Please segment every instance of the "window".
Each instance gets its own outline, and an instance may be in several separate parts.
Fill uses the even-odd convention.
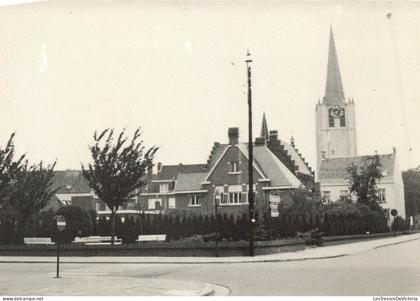
[[[331,201],[331,192],[329,191],[323,191],[322,193],[322,197],[325,202],[328,203]]]
[[[380,188],[379,190],[378,188],[378,195],[381,202],[386,202],[386,197],[385,190],[384,188]]]
[[[199,195],[191,195],[190,198],[189,206],[198,206],[202,205],[200,203]]]
[[[163,183],[165,184],[160,184],[159,187],[159,192],[163,193],[168,192],[169,192],[169,183]]]
[[[229,173],[238,173],[240,172],[239,165],[239,161],[233,161],[229,163]]]
[[[334,127],[334,122],[335,124],[334,117],[332,115],[329,115],[329,127]]]
[[[175,198],[169,198],[168,203],[168,209],[175,209],[176,207],[176,202]]]
[[[247,204],[248,202],[248,193],[246,192],[229,192],[227,193],[223,193],[221,201],[221,204],[224,205]],[[255,198],[255,191],[254,193],[254,200]]]
[[[217,199],[218,204],[223,205],[235,205],[248,204],[248,192],[243,190],[246,188],[246,184],[240,184],[236,185],[233,185],[219,186],[215,188],[216,192],[216,193],[221,197]],[[256,193],[254,190],[254,198],[255,200]]]
[[[242,193],[240,192],[230,192],[229,195],[230,203],[234,204],[238,204],[242,203]]]
[[[343,109],[340,116],[340,127],[345,127],[346,125],[345,117],[345,113]]]
[[[148,202],[148,209],[160,209],[161,207],[161,199],[149,199]]]

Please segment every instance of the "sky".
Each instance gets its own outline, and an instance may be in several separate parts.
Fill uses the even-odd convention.
[[[240,127],[240,141],[247,142],[246,66],[244,62],[248,48],[252,55],[254,137],[260,133],[262,114],[266,113],[269,130],[278,129],[280,139],[288,141],[293,134],[298,149],[312,167],[316,167],[315,105],[324,95],[327,64],[329,28],[333,27],[345,96],[353,98],[356,104],[358,154],[390,153],[395,145],[401,167],[405,169],[420,165],[420,140],[417,132],[420,126],[420,3],[398,2],[236,2],[125,2],[44,2],[0,7],[0,145],[4,147],[11,133],[16,132],[15,142],[17,153],[26,153],[31,162],[43,161],[50,164],[57,159],[57,169],[80,169],[81,164],[90,162],[89,145],[93,144],[93,133],[111,127],[119,131],[125,127],[130,134],[140,125],[145,146],[160,146],[155,160],[168,164],[206,163],[214,141],[226,143],[228,127]]]

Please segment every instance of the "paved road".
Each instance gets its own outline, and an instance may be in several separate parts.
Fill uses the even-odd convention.
[[[353,255],[338,258],[285,262],[257,263],[201,264],[62,264],[62,277],[75,277],[86,280],[93,288],[99,287],[91,293],[97,295],[109,294],[109,291],[100,289],[104,284],[106,278],[125,277],[122,281],[132,281],[137,283],[153,279],[174,280],[214,283],[228,287],[233,295],[420,295],[420,240],[415,240],[396,245],[387,246]],[[61,281],[53,279],[56,265],[43,263],[26,264],[22,263],[2,263],[0,269],[0,294],[23,294],[22,287],[34,287],[33,278],[48,287],[50,281]],[[42,295],[43,290],[41,286],[38,292],[32,293]],[[115,294],[125,295],[124,291]],[[64,295],[73,293],[63,291]]]

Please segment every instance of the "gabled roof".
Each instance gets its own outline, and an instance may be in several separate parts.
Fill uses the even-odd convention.
[[[289,155],[290,155],[292,160],[294,160],[295,164],[298,168],[298,172],[306,175],[313,176],[313,175],[307,164],[303,159],[302,157],[295,148],[290,144],[281,140],[280,139],[281,146],[282,144]]]
[[[202,172],[200,173],[180,173],[178,176],[175,186],[174,190],[175,192],[190,191],[194,191],[201,190],[201,184],[205,179],[208,173],[206,172]]]
[[[54,189],[59,188],[56,194],[71,193],[90,193],[91,191],[89,184],[82,174],[82,171],[78,170],[66,170],[62,171],[55,171],[54,176],[52,180],[53,184],[52,188]]]
[[[229,149],[230,145],[227,145],[217,159],[217,161],[213,164],[212,169],[208,172],[206,177],[205,180],[208,180],[210,176],[213,172],[227,151]],[[239,143],[237,146],[238,148],[247,159],[249,159],[247,147],[248,146],[242,143]],[[253,165],[254,169],[255,168],[262,178],[266,178],[265,174],[264,173],[254,160]]]
[[[297,188],[303,185],[292,172],[264,145],[260,146],[254,146],[253,151],[254,156],[254,160],[258,163],[262,170],[270,180],[270,187],[280,187],[289,186],[293,188]]]
[[[253,165],[262,178],[270,179],[270,187],[284,187],[289,186],[293,188],[297,188],[303,184],[296,178],[296,177],[265,145],[254,145],[253,151],[254,157]],[[226,144],[218,144],[216,150],[214,147],[212,161],[214,162],[211,169],[205,178],[207,180],[217,164],[222,158],[229,146]],[[240,143],[237,145],[239,149],[247,159],[249,158],[248,147],[248,143]],[[217,157],[214,155],[217,154]]]
[[[157,180],[176,180],[178,176],[178,174],[183,173],[190,173],[203,172],[206,168],[206,164],[190,164],[188,165],[181,164],[177,165],[163,165],[161,171],[157,173],[156,181]]]
[[[321,161],[319,171],[319,181],[322,183],[348,183],[348,179],[349,177],[347,169],[353,162],[356,165],[362,165],[365,160],[372,156],[355,156],[351,157],[331,158],[324,159]],[[384,155],[379,155],[381,166],[382,173],[383,177],[381,181],[391,180],[393,177],[395,161],[395,157],[394,154],[382,154]]]

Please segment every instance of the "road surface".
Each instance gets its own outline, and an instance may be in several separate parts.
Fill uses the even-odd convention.
[[[100,288],[105,282],[106,277],[118,277],[121,281],[137,283],[151,279],[176,280],[212,283],[228,287],[231,295],[420,295],[420,240],[415,240],[395,245],[387,246],[353,255],[335,258],[285,262],[208,264],[61,264],[61,274],[63,278],[76,277],[90,283],[94,289],[89,293],[93,295],[110,294]],[[41,295],[48,295],[48,286],[51,281],[62,281],[58,279],[52,280],[55,275],[55,265],[46,263],[2,263],[0,267],[0,295],[20,295],[24,294]],[[62,293],[66,295],[72,295],[72,291],[68,291],[64,286]],[[131,292],[115,292],[115,295],[131,294]]]

